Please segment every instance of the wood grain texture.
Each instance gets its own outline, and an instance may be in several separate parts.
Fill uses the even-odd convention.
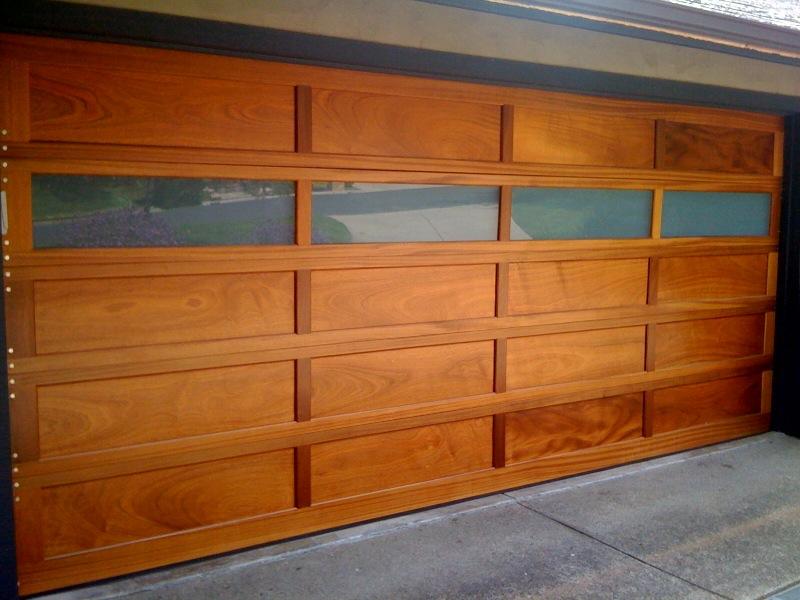
[[[492,468],[492,417],[484,418],[455,422],[327,443],[311,446],[312,496],[314,503],[318,503],[460,474]]]
[[[295,87],[295,151],[302,153],[307,153],[312,151],[312,110],[311,89],[309,86],[302,85]]]
[[[657,390],[653,394],[654,405],[653,410],[653,428],[655,434],[701,425],[736,417],[757,413],[761,411],[762,387],[761,373],[752,375]]]
[[[463,266],[346,270],[312,271],[312,330],[316,331],[381,325],[489,317],[495,314],[496,265],[465,265]]]
[[[762,415],[771,413],[773,388],[773,370],[767,370],[762,373],[761,384],[761,401],[760,406]]]
[[[48,281],[35,283],[35,306],[36,346],[39,353],[61,352],[211,339],[218,339],[285,333],[294,331],[294,279],[291,273],[263,273],[242,275],[184,276],[153,278],[115,278],[78,281]]]
[[[47,589],[67,586],[72,583],[116,575],[268,542],[318,530],[320,521],[333,527],[371,519],[394,513],[561,477],[583,471],[590,471],[678,451],[765,432],[769,429],[769,418],[761,415],[752,415],[665,434],[647,440],[639,439],[594,447],[568,454],[542,458],[501,469],[493,469],[421,483],[409,488],[392,489],[378,494],[369,503],[358,497],[323,504],[301,511],[291,511],[210,528],[189,531],[179,536],[164,536],[139,544],[125,544],[105,549],[97,553],[81,553],[33,565],[27,563],[22,574],[22,593],[30,594]]]
[[[514,161],[514,119],[515,109],[514,105],[510,105],[506,104],[501,107],[501,161],[510,163]]]
[[[756,355],[763,353],[765,318],[764,314],[756,314],[725,318],[660,324],[657,328],[655,352],[655,369],[661,369],[699,362]]]
[[[294,449],[295,465],[295,506],[298,508],[306,508],[311,506],[311,447],[308,445],[302,445]]]
[[[315,152],[387,156],[441,158],[496,161],[500,159],[500,133],[501,111],[499,106],[374,94],[366,94],[340,90],[316,89],[312,90],[312,147]]]
[[[393,406],[490,393],[493,388],[493,364],[494,350],[492,340],[479,342],[317,358],[312,360],[312,418],[372,410]]]
[[[97,450],[292,421],[294,417],[294,364],[286,362],[87,382],[38,387],[39,439],[42,457]]]
[[[507,382],[508,389],[516,389],[642,371],[644,367],[645,327],[628,327],[624,328],[514,338],[508,339]]]
[[[715,171],[739,173],[772,174],[773,170],[774,144],[774,134],[767,132],[706,125],[659,121],[657,128],[656,168],[661,169],[710,170]]]
[[[299,357],[312,357],[477,341],[513,335],[517,337],[593,330],[687,320],[727,317],[775,310],[775,299],[766,295],[741,299],[663,303],[657,306],[637,306],[537,314],[512,317],[489,317],[451,321],[396,325],[314,332],[306,335],[284,334],[235,339],[96,350],[77,353],[48,354],[14,360],[14,370],[20,381],[40,385],[122,377],[289,360]]]
[[[644,304],[647,300],[648,259],[576,261],[513,263],[509,265],[509,314],[515,315],[554,311],[574,310]]]
[[[783,135],[779,116],[574,95],[67,40],[0,35],[0,112],[11,118],[7,191],[9,195],[9,337],[15,343],[11,412],[20,502],[15,504],[21,588],[26,594],[179,561],[764,431],[769,415],[749,414],[653,435],[656,391],[737,378],[760,377],[760,411],[769,411],[770,318],[759,333],[733,336],[732,351],[763,336],[764,353],[709,358],[709,332],[688,325],[678,338],[705,360],[654,370],[655,342],[662,326],[737,317],[752,319],[775,309],[774,287],[749,286],[748,257],[777,252],[777,202],[773,203],[771,238],[510,241],[510,188],[517,186],[655,189],[653,233],[656,238],[659,189],[780,193],[778,153],[769,173],[653,168],[655,120]],[[122,176],[275,179],[297,181],[296,245],[186,248],[31,249],[30,173]],[[311,183],[330,181],[501,186],[498,242],[322,245],[310,244]],[[659,261],[687,258],[658,300]],[[312,383],[318,373],[333,413],[312,416]],[[508,412],[518,416],[517,458],[507,461]],[[519,268],[518,312],[507,311],[512,264]],[[641,300],[641,262],[650,261],[648,305]],[[645,327],[649,371],[643,371]]]
[[[596,379],[570,382],[422,404],[410,405],[294,423],[288,423],[120,448],[100,452],[60,457],[20,464],[17,476],[28,484],[50,486],[134,473],[143,470],[205,462],[248,453],[260,453],[307,444],[313,444],[448,422],[489,416],[503,412],[526,410],[613,395],[618,395],[690,384],[757,373],[772,368],[772,358],[767,355],[704,363],[653,372],[642,371]]]
[[[294,151],[294,91],[291,87],[205,78],[168,76],[151,71],[94,70],[50,65],[32,65],[30,77],[31,93],[31,139],[37,141],[93,142],[166,146],[240,148]]]
[[[634,118],[623,115],[605,115],[588,112],[544,111],[518,106],[514,115],[514,160],[523,162],[644,168],[652,168],[654,151],[654,122],[648,119]]]
[[[643,402],[642,394],[630,394],[506,414],[506,461],[510,464],[531,460],[545,456],[562,454],[599,445],[642,437]]]
[[[658,262],[658,301],[677,301],[755,296],[766,294],[767,270],[767,254],[759,255],[687,257],[660,258]]]
[[[288,509],[294,506],[294,463],[292,450],[282,450],[262,455],[255,455],[179,468],[151,471],[139,474],[43,489],[44,556],[51,557],[93,548],[108,546]]]
[[[30,138],[30,108],[29,63],[24,60],[0,57],[0,113],[1,127],[7,130],[7,134],[3,137],[5,142],[28,142]]]
[[[501,469],[490,469],[378,493],[368,503],[357,497],[323,504],[301,511],[291,511],[210,528],[189,531],[179,536],[165,536],[140,544],[127,544],[108,548],[93,554],[81,553],[49,561],[31,570],[30,562],[22,574],[22,593],[31,594],[41,590],[67,586],[71,583],[126,573],[184,560],[232,550],[318,530],[320,521],[327,523],[332,527],[372,519],[386,515],[561,477],[583,471],[590,471],[655,456],[765,432],[769,429],[769,418],[761,415],[753,415],[665,434],[645,440],[640,439],[599,446],[568,454],[542,458]]]

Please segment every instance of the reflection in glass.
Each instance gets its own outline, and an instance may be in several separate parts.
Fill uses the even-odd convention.
[[[497,239],[499,200],[499,187],[433,185],[427,184],[392,184],[316,182],[313,187],[313,219],[312,241],[317,244],[351,243],[492,240]]]
[[[595,239],[616,238],[641,238],[650,236],[652,197],[651,191],[607,189],[548,188],[514,188],[512,195],[512,209],[511,240]]]
[[[34,248],[69,248],[115,247],[236,245],[249,244],[292,244],[294,240],[294,183],[287,181],[268,181],[150,177],[53,175],[34,174],[32,178],[32,195]]]
[[[664,195],[662,221],[662,237],[723,236],[767,236],[769,232],[771,197],[770,193],[704,192],[682,191],[665,191]]]

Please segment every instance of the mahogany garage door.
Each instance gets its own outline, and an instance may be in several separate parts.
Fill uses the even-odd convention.
[[[5,36],[1,40],[3,179],[9,221],[3,248],[19,566],[22,593],[47,590],[764,431],[769,424],[782,123],[776,116],[589,97],[72,41]]]

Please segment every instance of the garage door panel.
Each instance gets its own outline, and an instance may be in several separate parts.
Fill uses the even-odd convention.
[[[647,297],[648,259],[633,259],[629,260],[608,260],[513,263],[509,265],[509,314],[515,315],[533,313],[615,307],[645,304]]]
[[[765,314],[759,314],[717,319],[708,319],[659,324],[656,329],[655,362],[655,369],[673,367],[704,361],[731,359],[761,354],[764,348]]]
[[[292,273],[258,273],[191,276],[171,276],[151,278],[120,278],[60,281],[41,281],[35,283],[35,315],[36,349],[40,354],[96,349],[147,345],[151,344],[221,339],[287,333],[294,331],[294,279]]]
[[[514,412],[506,415],[506,461],[510,464],[552,455],[562,454],[599,445],[642,437],[643,427],[643,394],[637,393]]]
[[[767,293],[768,254],[753,255],[672,257],[659,259],[658,264],[658,301],[678,301],[702,299],[730,298],[763,295]]]
[[[311,479],[312,499],[314,503],[357,495],[489,468],[492,466],[492,417],[441,424],[314,445],[311,449]]]
[[[708,170],[737,173],[772,174],[773,167],[775,135],[771,132],[750,130],[701,124],[695,124],[666,121],[658,121],[658,129],[656,155],[657,168],[683,170]]]
[[[311,324],[314,331],[385,325],[490,317],[494,315],[496,267],[492,265],[462,265],[454,266],[314,271],[311,278]]]
[[[315,152],[389,156],[480,160],[495,161],[500,158],[500,106],[446,101],[427,98],[404,97],[333,90],[313,89],[312,94],[312,147]]]
[[[292,151],[294,147],[294,87],[157,73],[42,65],[32,65],[30,75],[31,139],[35,141],[81,142],[193,147],[237,148]]]
[[[39,444],[42,458],[121,447],[151,442],[294,421],[294,361],[114,379],[45,386],[38,387]]]
[[[312,359],[312,393],[311,408],[312,418],[379,409],[402,405],[491,393],[493,388],[494,341],[404,349]]]
[[[653,431],[657,434],[756,413],[761,410],[762,375],[758,374],[657,390],[653,394]]]
[[[638,372],[644,370],[645,327],[627,327],[623,328],[513,338],[508,340],[507,371],[507,384],[509,389],[514,389]]]
[[[514,116],[514,157],[515,161],[556,164],[590,165],[647,168],[653,168],[655,122],[651,119],[633,118],[622,115],[601,114],[589,111],[557,111],[517,106]]]
[[[139,540],[293,508],[294,502],[294,453],[292,448],[273,452],[181,467],[155,470],[137,474],[44,488],[41,499],[43,510],[42,532],[45,558]]]
[[[0,83],[10,92],[0,102],[8,124],[8,233],[3,235],[14,505],[21,594],[29,595],[187,560],[753,434],[769,428],[780,179],[779,152],[784,122],[777,116],[489,86],[75,41],[1,35]]]

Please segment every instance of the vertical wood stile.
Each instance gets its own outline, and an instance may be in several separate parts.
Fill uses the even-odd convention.
[[[664,188],[656,188],[653,193],[653,195],[651,229],[651,237],[654,239],[661,239],[662,222],[663,206]]]
[[[644,367],[646,371],[655,371],[657,324],[653,322],[647,324],[645,332],[645,362]],[[647,304],[652,305],[657,304],[658,290],[658,259],[655,257],[650,257],[648,265],[648,277]],[[643,414],[643,433],[644,437],[651,437],[653,434],[653,416],[654,394],[652,391],[645,391],[644,395]],[[654,217],[655,215],[655,204],[654,206]]]
[[[29,67],[27,63],[13,59],[3,59],[0,63],[0,90],[2,90],[2,99],[0,99],[0,128],[6,129],[8,133],[3,139],[10,142],[28,142],[30,137]]]
[[[295,199],[296,203],[295,218],[295,224],[296,244],[302,246],[307,246],[311,244],[312,219],[312,182],[309,180],[300,180],[296,182],[296,190]]]
[[[653,433],[653,423],[654,401],[654,391],[644,391],[643,410],[643,422],[642,433],[644,437],[652,437]]]
[[[771,413],[773,378],[773,370],[769,370],[762,372],[761,391],[761,414]]]
[[[783,173],[784,147],[784,131],[779,131],[774,133],[773,162],[773,175],[780,177]]]
[[[501,468],[505,466],[506,462],[505,450],[506,446],[506,418],[505,414],[502,413],[493,415],[493,466],[496,468]],[[507,347],[507,338],[500,338],[495,341],[495,358],[494,393],[502,393],[506,391],[507,387],[506,381]]]
[[[514,138],[514,115],[515,107],[512,105],[503,105],[501,111],[501,162],[514,162],[514,146],[513,142]]]
[[[774,351],[775,325],[775,311],[766,312],[764,324],[764,344],[763,351],[765,355],[771,355]]]
[[[42,513],[42,491],[40,486],[34,484],[26,485],[23,481],[20,487],[14,489],[14,496],[20,500],[14,502],[14,526],[17,542],[16,546],[18,563],[20,567],[27,567],[40,564],[44,561],[44,546],[43,521],[40,517]]]
[[[40,459],[39,442],[39,426],[37,393],[35,385],[27,383],[16,383],[8,386],[9,394],[8,402],[10,406],[12,451],[19,456],[14,460],[20,462],[33,461]],[[12,371],[8,380],[15,379]]]
[[[295,447],[295,504],[297,508],[303,508],[311,506],[311,447],[307,445]]]
[[[301,85],[296,87],[295,123],[296,129],[296,151],[300,153],[312,152],[311,105],[311,87]],[[308,180],[298,180],[296,187],[296,211],[295,215],[296,245],[307,246],[311,244],[312,198],[312,182]],[[295,448],[295,503],[298,508],[311,506],[311,447],[306,445]],[[311,332],[311,270],[297,270],[296,275],[295,300],[296,306],[296,334],[303,334]],[[311,417],[311,360],[307,358],[299,358],[296,362],[296,371],[295,392],[296,396],[295,415],[297,421],[308,421]]]
[[[778,264],[778,252],[771,252],[768,256],[767,269],[766,294],[770,296],[775,296],[777,292]]]
[[[34,301],[34,282],[29,280],[23,281],[14,281],[13,278],[3,277],[3,292],[5,296],[5,307],[7,328],[6,337],[9,367],[9,373],[13,375],[14,370],[11,366],[16,358],[33,357],[36,353]],[[4,291],[9,287],[11,291]]]
[[[664,159],[665,134],[664,121],[659,119],[655,120],[655,126],[654,161],[653,165],[655,169],[663,168],[662,167]]]
[[[310,86],[298,85],[295,89],[295,112],[296,134],[296,151],[300,153],[307,153],[312,152],[312,96]]]
[[[493,421],[493,467],[498,468],[505,467],[506,461],[505,451],[506,445],[506,418],[504,413],[494,414]],[[496,317],[507,317],[509,300],[509,266],[507,262],[497,263],[496,304]],[[507,242],[510,238],[511,206],[511,186],[501,186],[500,192],[498,240]],[[495,360],[494,389],[496,393],[506,392],[506,374],[507,338],[497,338],[495,342]],[[510,156],[511,138],[511,132],[513,125],[513,106],[503,106],[503,160]]]
[[[782,197],[780,191],[773,191],[771,198],[769,232],[769,236],[776,240],[778,239],[780,230],[781,206]]]

